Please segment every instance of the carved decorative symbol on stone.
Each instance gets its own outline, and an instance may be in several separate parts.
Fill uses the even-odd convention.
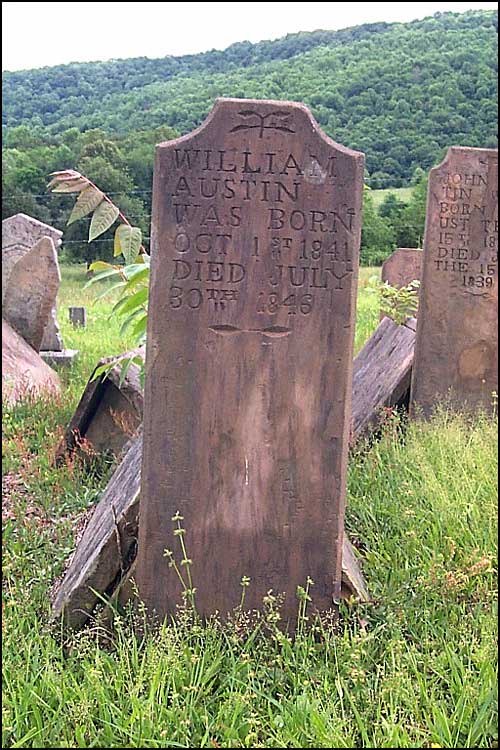
[[[255,129],[259,128],[259,138],[263,137],[264,130],[275,130],[285,132],[296,133],[289,125],[290,114],[282,111],[274,111],[265,115],[252,110],[244,110],[237,113],[243,118],[248,118],[252,117],[257,118],[257,122],[251,123],[252,122],[241,123],[233,127],[229,132],[235,132],[243,130]],[[267,123],[266,122],[269,118],[277,118]]]

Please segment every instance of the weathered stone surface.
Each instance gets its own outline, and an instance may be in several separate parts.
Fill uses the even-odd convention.
[[[17,261],[43,237],[49,237],[53,240],[56,251],[61,243],[62,232],[25,214],[20,213],[2,220],[2,305],[12,270]],[[59,351],[63,349],[63,345],[56,314],[55,306],[49,318],[41,345],[41,350],[52,350]]]
[[[60,350],[41,350],[40,355],[44,361],[51,366],[56,367],[66,367],[72,364],[75,360],[79,353],[79,350],[73,349],[64,349]]]
[[[80,327],[85,328],[87,320],[86,315],[86,307],[69,307],[69,317],[70,321],[74,327]]]
[[[107,599],[123,604],[132,597],[134,590],[130,583],[130,575],[135,574],[140,490],[140,478],[143,438],[140,434],[129,442],[122,458],[99,502],[91,512],[87,523],[63,574],[53,587],[52,618],[57,619],[63,616],[65,626],[71,629],[78,629],[86,624],[98,605]],[[360,569],[356,553],[348,538],[344,534],[342,560],[341,596],[345,598],[355,597],[359,601],[366,601],[368,597],[367,587]]]
[[[363,156],[327,139],[304,106],[285,102],[220,99],[203,125],[195,133],[157,147],[154,186],[152,265],[146,377],[140,538],[136,577],[145,606],[161,615],[173,611],[183,592],[163,553],[166,547],[180,553],[171,517],[181,511],[200,613],[228,612],[240,601],[242,576],[251,576],[248,605],[259,608],[268,589],[286,593],[283,616],[292,623],[297,611],[296,588],[310,576],[315,582],[312,608],[329,609],[340,592],[346,466],[351,390],[353,332],[361,219]]]
[[[384,317],[373,334],[365,344],[354,360],[354,366],[352,400],[352,441],[376,429],[384,415],[384,407],[408,406],[416,332],[416,320],[412,318],[403,325],[399,325],[389,318]]]
[[[143,407],[143,397],[139,368],[135,363],[131,364],[122,383],[120,383],[121,367],[116,365],[106,376],[102,375],[94,379],[95,369],[111,361],[112,357],[101,359],[92,372],[78,404],[56,453],[57,462],[76,449],[83,448],[83,456],[90,450],[99,453],[109,451],[118,457],[131,436],[135,434],[142,421]],[[140,347],[121,356],[125,357],[144,354],[144,348]]]
[[[443,162],[430,172],[424,247],[424,258],[412,386],[413,413],[430,414],[438,403],[445,400],[455,408],[473,410],[480,408],[492,410],[492,391],[498,391],[498,154],[497,150],[451,147]]]
[[[102,597],[113,594],[136,555],[138,503],[140,484],[140,467],[142,452],[142,436],[137,436],[130,444],[123,459],[111,479],[99,503],[94,510],[61,581],[56,588],[52,611],[54,618],[63,614],[66,625],[72,628],[82,627]]]
[[[422,264],[423,252],[421,249],[409,248],[398,248],[382,263],[381,276],[382,282],[386,282],[392,286],[400,289],[415,280],[420,281]],[[385,314],[381,312],[381,320]]]
[[[42,360],[35,350],[30,347],[23,338],[16,333],[6,321],[2,319],[2,399],[10,403],[14,403],[28,393],[35,396],[41,393],[58,393],[60,389],[60,383],[58,375]]]
[[[55,303],[61,279],[56,251],[52,239],[48,237],[43,237],[15,263],[11,271],[9,282],[3,301],[2,310],[3,316],[7,321],[26,341],[37,353],[40,349],[43,337]]]
[[[43,237],[51,237],[57,252],[61,243],[62,231],[56,229],[27,215],[20,213],[2,220],[2,303],[12,269],[19,259]]]
[[[399,248],[386,259],[382,265],[381,278],[383,282],[386,282],[397,288],[401,288],[408,285],[412,280],[420,280],[423,252],[421,249],[411,248]]]

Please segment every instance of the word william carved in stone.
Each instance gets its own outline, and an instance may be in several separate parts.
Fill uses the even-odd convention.
[[[219,611],[223,616],[240,601],[242,575],[252,578],[246,601],[250,608],[259,608],[268,589],[285,593],[284,618],[292,623],[297,611],[296,587],[313,578],[313,608],[329,610],[340,591],[346,466],[349,429],[354,314],[356,294],[364,157],[326,138],[305,106],[288,102],[220,100],[199,130],[157,148],[154,180],[152,261],[144,414],[144,450],[136,579],[142,600],[160,615],[173,612],[183,596],[163,550],[179,551],[171,517],[181,511],[199,612],[204,616]]]

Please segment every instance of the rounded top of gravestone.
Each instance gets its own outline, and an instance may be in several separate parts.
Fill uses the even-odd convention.
[[[179,138],[158,144],[159,148],[180,144],[195,140],[209,129],[214,131],[219,142],[237,138],[241,141],[257,139],[262,145],[275,141],[278,136],[297,135],[302,138],[314,134],[334,149],[359,160],[364,160],[364,154],[337,143],[323,131],[306,105],[299,102],[263,99],[221,98],[216,99],[213,107],[206,118],[197,129]],[[315,183],[315,176],[321,183],[321,174],[314,174],[314,170],[310,180]]]
[[[19,213],[2,220],[2,250],[6,249],[13,245],[20,245],[30,248],[43,237],[50,237],[54,243],[56,248],[60,245],[63,232],[26,214]]]
[[[438,173],[448,166],[450,162],[453,164],[474,164],[486,166],[487,162],[492,160],[494,161],[498,159],[498,149],[479,148],[475,147],[457,146],[451,146],[448,149],[442,161],[430,170],[430,175]]]

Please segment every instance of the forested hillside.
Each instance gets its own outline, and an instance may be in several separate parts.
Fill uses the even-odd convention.
[[[124,206],[144,227],[148,226],[154,143],[189,131],[201,123],[218,96],[298,100],[307,103],[326,132],[339,142],[366,153],[367,183],[373,188],[399,187],[418,179],[418,174],[441,160],[448,145],[497,147],[497,13],[486,11],[473,11],[462,14],[447,13],[407,24],[371,24],[344,30],[293,34],[279,40],[253,44],[242,42],[222,51],[153,60],[143,58],[102,63],[79,63],[37,70],[3,74],[4,189],[3,216],[22,210],[60,225],[69,202],[57,197],[42,198],[49,171],[72,167],[87,174],[105,190],[122,193]]]

